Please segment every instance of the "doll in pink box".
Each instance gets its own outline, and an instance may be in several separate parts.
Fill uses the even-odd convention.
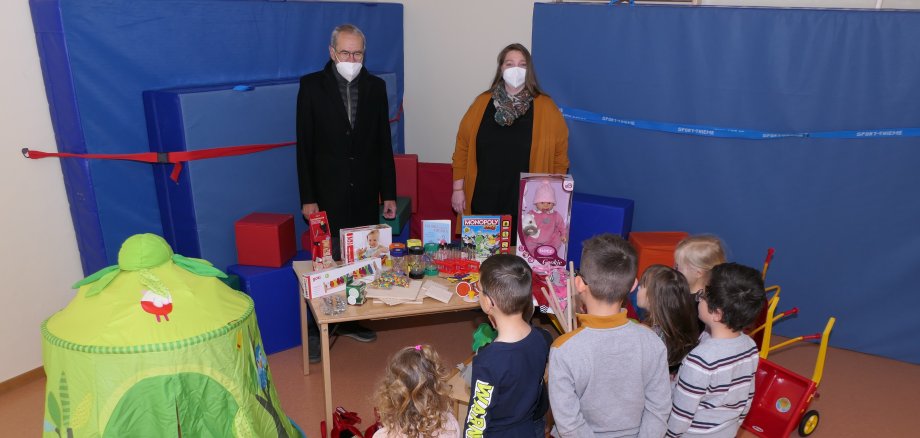
[[[560,247],[567,239],[567,226],[562,215],[555,211],[556,200],[555,189],[547,182],[541,182],[533,197],[534,208],[522,216],[522,226],[524,234],[524,243],[531,254],[536,254],[537,248],[541,246],[551,246],[557,254]]]

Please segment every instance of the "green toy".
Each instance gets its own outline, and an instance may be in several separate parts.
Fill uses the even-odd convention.
[[[473,333],[473,338],[472,349],[474,354],[478,352],[479,349],[493,341],[497,336],[497,331],[492,328],[491,325],[482,322]]]
[[[366,283],[358,280],[354,280],[352,276],[348,275],[346,279],[346,286],[345,286],[347,301],[348,305],[361,305],[365,303],[366,299]]]
[[[219,279],[227,276],[206,261],[175,255],[165,240],[156,235],[144,234],[127,238],[119,252],[117,265],[107,267],[75,284],[77,295],[69,304],[42,324],[44,368],[47,376],[44,437],[151,437],[155,436],[300,437],[301,433],[283,412],[272,381],[250,297],[227,286]]]

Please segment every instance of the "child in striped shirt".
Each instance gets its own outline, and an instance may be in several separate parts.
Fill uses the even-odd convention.
[[[765,300],[764,286],[760,272],[752,268],[728,262],[712,268],[709,285],[697,295],[699,317],[706,326],[706,330],[700,337],[700,342],[683,361],[678,374],[678,382],[673,392],[672,409],[668,422],[667,437],[734,437],[750,408],[754,391],[754,378],[759,358],[756,344],[741,330],[754,322]]]

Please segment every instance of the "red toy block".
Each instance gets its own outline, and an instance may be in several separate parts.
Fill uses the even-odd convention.
[[[688,236],[688,232],[640,232],[632,231],[629,236],[629,242],[633,245],[637,252],[638,256],[638,269],[637,274],[640,278],[646,268],[654,264],[661,264],[667,266],[673,267],[675,263],[673,257],[675,248],[680,241]]]
[[[281,267],[296,254],[296,247],[293,215],[289,214],[261,213],[252,213],[239,220],[235,224],[236,245],[238,264],[245,265],[271,267]]]
[[[416,213],[418,209],[418,156],[415,154],[395,154],[394,159],[396,178],[396,186],[397,196],[402,197],[407,197],[411,199],[411,212]]]
[[[421,236],[421,220],[434,219],[451,219],[452,230],[456,230],[456,214],[452,209],[450,202],[452,191],[452,180],[453,172],[451,164],[443,163],[418,163],[418,174],[419,182],[426,188],[418,192],[418,204],[417,213],[412,216],[410,231],[411,236]]]

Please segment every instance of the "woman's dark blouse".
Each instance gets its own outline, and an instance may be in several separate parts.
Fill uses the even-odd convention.
[[[512,230],[517,230],[520,173],[529,171],[529,167],[533,128],[533,105],[510,126],[502,126],[495,122],[496,109],[491,99],[484,113],[476,139],[476,156],[478,172],[470,208],[473,214],[482,215],[495,215],[508,214],[512,216]],[[516,236],[516,232],[511,233]]]

